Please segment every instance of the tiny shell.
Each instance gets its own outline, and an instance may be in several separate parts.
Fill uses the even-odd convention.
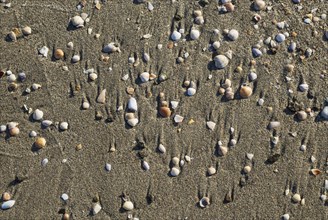
[[[123,209],[127,210],[125,211],[130,211],[134,209],[134,206],[132,202],[130,201],[125,201],[123,205]]]
[[[301,92],[305,92],[309,89],[309,85],[305,83],[303,83],[299,85],[299,88]]]
[[[221,45],[222,44],[218,41],[214,41],[216,42],[213,42],[212,47],[216,50],[218,50]]]
[[[137,118],[131,118],[133,119],[128,119],[127,122],[131,127],[133,127],[137,125],[139,121]]]
[[[250,72],[248,76],[250,81],[253,81],[257,79],[257,74],[255,72],[251,72],[251,74]]]
[[[181,36],[182,36],[180,32],[179,34],[179,32],[175,30],[176,31],[173,31],[172,35],[171,33],[171,38],[173,41],[177,41],[180,40]]]
[[[250,153],[246,153],[246,155],[247,159],[252,160],[254,156],[254,154]]]
[[[279,127],[280,127],[280,122],[278,121],[273,121],[269,123],[268,127],[271,131],[271,129],[275,129]]]
[[[20,131],[18,127],[13,127],[15,128],[11,128],[9,131],[9,132],[11,136],[15,136],[19,134]]]
[[[150,75],[148,72],[145,72],[141,73],[139,77],[140,77],[141,82],[143,82],[144,83],[149,81]]]
[[[33,114],[33,116],[32,114],[33,119],[38,121],[42,119],[44,114],[41,110],[37,109],[36,109]]]
[[[99,76],[95,73],[90,73],[89,76],[89,78],[91,81],[95,81],[98,77]]]
[[[12,31],[8,33],[8,36],[11,41],[17,41],[17,38],[15,32]]]
[[[322,173],[320,170],[315,168],[316,169],[311,169],[310,172],[312,175],[316,176]]]
[[[128,102],[127,106],[128,110],[135,112],[138,110],[137,103],[136,99],[133,97],[131,97],[128,101]]]
[[[68,196],[66,193],[64,193],[61,195],[61,199],[64,201],[67,201],[69,197]]]
[[[30,35],[32,33],[32,29],[28,26],[24,26],[26,27],[22,28],[22,33],[25,35]]]
[[[228,2],[224,4],[224,6],[228,12],[233,12],[234,10],[234,5],[230,2]]]
[[[148,53],[144,53],[143,55],[143,59],[145,62],[149,62],[150,60],[150,55]]]
[[[284,214],[284,216],[283,214],[281,218],[284,220],[289,220],[290,219],[290,215],[288,214]]]
[[[200,31],[196,29],[192,29],[194,30],[191,30],[190,34],[190,38],[193,40],[197,40],[200,36]]]
[[[101,205],[98,203],[94,203],[92,209],[92,214],[95,215],[102,209]]]
[[[150,169],[150,166],[148,162],[146,161],[142,161],[142,168],[147,171]]]
[[[41,122],[42,126],[47,127],[48,127],[53,124],[53,122],[49,120],[44,120]]]
[[[56,49],[54,53],[54,54],[55,59],[59,60],[57,59],[62,59],[64,57],[64,53],[62,49]]]
[[[39,139],[38,137],[34,143],[37,148],[41,149],[45,147],[46,143],[46,142],[45,138],[41,137],[39,137]]]
[[[171,161],[173,165],[177,166],[179,163],[179,158],[177,157],[173,157]]]
[[[201,208],[205,208],[206,206],[210,205],[210,199],[207,197],[203,197],[199,202],[199,204]]]
[[[179,115],[175,115],[174,120],[175,123],[181,123],[183,120],[185,118]]]
[[[71,22],[73,26],[78,27],[76,28],[84,27],[84,21],[81,16],[73,16],[75,17],[71,18]]]
[[[239,93],[242,98],[247,98],[251,96],[252,94],[252,88],[246,85],[242,85],[244,86],[241,86]]]
[[[170,172],[170,175],[173,177],[175,177],[179,175],[180,174],[180,170],[178,168],[174,167],[173,167]]]
[[[292,200],[294,203],[297,203],[301,201],[301,196],[300,195],[296,193],[296,194],[293,195]]]
[[[0,128],[0,133],[5,132],[7,128],[6,125],[1,125]]]
[[[187,90],[187,94],[188,96],[192,96],[196,94],[196,89],[191,87],[192,88],[188,88]]]
[[[218,152],[220,156],[225,156],[228,152],[228,148],[224,146],[219,146],[219,152]]]
[[[68,124],[67,122],[61,122],[59,126],[60,130],[63,130],[61,131],[67,130],[69,125]]]
[[[178,106],[179,102],[177,101],[172,101],[170,102],[171,104],[172,109],[176,109]]]
[[[196,24],[200,25],[204,24],[205,21],[203,16],[199,16],[195,18],[194,21]]]
[[[107,163],[106,162],[105,168],[107,172],[111,171],[112,167],[111,164]]]
[[[239,32],[237,30],[233,29],[231,29],[228,33],[227,37],[232,41],[233,41],[237,40],[239,36]]]
[[[4,192],[2,195],[2,199],[3,201],[7,201],[11,199],[11,195],[7,192]]]
[[[207,121],[209,122],[206,122],[207,127],[211,130],[213,131],[216,125],[217,124],[212,121]]]
[[[90,106],[89,102],[85,101],[82,103],[82,108],[84,109],[88,109]]]
[[[253,6],[256,11],[264,10],[266,7],[266,5],[264,1],[262,0],[255,0],[253,4],[255,4]]]
[[[42,160],[41,163],[42,166],[46,166],[48,164],[49,160],[46,158]]]
[[[307,113],[304,111],[300,111],[298,112],[297,113],[297,118],[301,121],[302,121],[306,120],[307,116]]]
[[[163,144],[159,144],[158,148],[159,152],[164,153],[162,154],[166,153],[166,149],[164,145]]]
[[[8,200],[10,201],[6,201],[2,203],[1,208],[3,210],[9,209],[13,207],[15,203],[15,200]]]
[[[100,93],[97,99],[97,102],[103,104],[105,104],[106,100],[106,89],[103,89]]]
[[[80,61],[80,56],[78,55],[74,55],[71,60],[73,62],[71,63],[76,63]]]
[[[40,50],[39,48],[39,52],[43,57],[47,57],[49,50],[49,48],[45,46],[43,46]]]
[[[256,58],[262,56],[262,54],[261,50],[260,50],[257,48],[252,48],[252,54],[254,58]]]
[[[279,43],[283,43],[281,42],[285,41],[286,38],[284,34],[279,33],[279,34],[276,35],[275,40]]]
[[[103,48],[103,52],[106,53],[110,53],[115,52],[120,50],[114,45],[116,44],[113,43],[112,43],[105,45]]]
[[[249,165],[245,166],[243,169],[243,172],[247,174],[250,173],[251,169],[251,166],[247,166]]]
[[[214,57],[215,66],[220,69],[221,69],[225,68],[228,64],[229,63],[229,59],[224,55],[218,55]]]
[[[171,116],[171,112],[170,108],[166,107],[160,107],[159,109],[159,113],[162,117],[166,118]]]
[[[207,170],[208,175],[211,176],[215,174],[216,173],[216,169],[213,167],[209,167]]]

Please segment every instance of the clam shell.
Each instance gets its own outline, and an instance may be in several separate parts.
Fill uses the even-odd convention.
[[[134,204],[130,201],[125,201],[123,204],[123,209],[127,210],[125,211],[130,211],[134,209]]]
[[[229,59],[224,55],[218,55],[214,57],[215,66],[220,69],[222,69],[226,67],[229,63]]]
[[[158,148],[159,152],[164,153],[162,154],[166,153],[166,149],[164,145],[163,144],[159,144]]]
[[[177,31],[173,31],[171,35],[172,36],[170,36],[173,41],[177,41],[180,40],[182,35],[180,35],[182,34]]]
[[[173,167],[170,172],[170,175],[173,177],[175,177],[179,175],[180,174],[180,170],[176,167]]]
[[[60,130],[63,130],[61,131],[67,130],[69,125],[68,124],[67,122],[61,122],[59,126]]]
[[[175,123],[181,123],[183,120],[185,118],[179,115],[175,115],[174,120]]]
[[[64,51],[61,49],[56,49],[54,53],[54,54],[55,59],[59,60],[57,59],[62,59],[64,56]]]
[[[162,117],[166,118],[171,116],[171,112],[170,108],[166,107],[160,107],[159,109],[159,113]]]
[[[273,121],[269,123],[268,127],[271,131],[271,129],[275,129],[279,127],[280,127],[280,122],[278,121]]]
[[[127,122],[131,127],[133,127],[137,125],[139,121],[137,118],[131,118],[133,119],[128,119]]]
[[[138,109],[137,102],[135,98],[133,97],[131,97],[128,101],[127,107],[129,111],[131,111],[136,112]]]
[[[218,152],[220,156],[225,156],[228,152],[228,148],[224,146],[219,146],[219,152]]]
[[[192,96],[196,94],[196,89],[194,88],[188,88],[187,90],[187,94],[188,96]]]
[[[201,208],[205,208],[206,206],[210,205],[210,199],[207,197],[203,197],[199,202],[199,204]]]
[[[239,32],[237,30],[233,29],[231,29],[228,33],[227,37],[232,41],[233,41],[237,40],[239,36]]]
[[[216,50],[218,50],[221,45],[222,44],[218,41],[214,41],[216,42],[213,42],[212,47]]]
[[[73,62],[71,63],[76,63],[80,61],[80,56],[78,55],[74,55],[71,60]]]
[[[150,166],[148,162],[146,161],[142,161],[142,168],[146,171],[148,171],[150,168]]]
[[[46,143],[46,142],[45,138],[41,137],[38,137],[34,143],[37,148],[41,149],[45,147]]]
[[[94,203],[92,209],[92,214],[95,215],[102,209],[101,205],[98,203]]]
[[[77,15],[78,16],[74,16],[72,19],[71,17],[71,22],[73,26],[78,27],[76,28],[84,27],[84,21],[82,17]]]
[[[320,116],[326,120],[328,120],[328,106],[325,106],[322,111],[321,110]]]
[[[49,120],[44,120],[41,122],[42,126],[47,127],[48,127],[53,124],[53,122]]]
[[[190,38],[193,40],[197,40],[200,36],[200,31],[196,29],[192,29],[194,30],[191,30],[190,34]]]
[[[117,48],[114,43],[112,43],[105,45],[103,48],[103,52],[106,53],[110,53],[118,51],[117,50]]]
[[[248,86],[242,86],[240,89],[239,93],[242,98],[247,98],[251,96],[252,94],[252,88]]]
[[[150,75],[148,72],[144,72],[142,73],[141,73],[139,77],[142,83],[143,82],[144,83],[149,81]]]
[[[9,209],[13,207],[15,203],[15,200],[9,200],[4,202],[3,202],[1,206],[1,209],[4,210]]]
[[[15,32],[12,31],[8,33],[8,36],[11,41],[17,41],[17,38]]]
[[[318,169],[314,168],[316,169],[311,169],[310,172],[312,175],[316,176],[322,173],[322,171]]]
[[[44,114],[41,110],[37,109],[36,109],[33,114],[32,116],[34,120],[38,121],[42,119]]]
[[[207,121],[209,122],[206,122],[207,127],[211,130],[213,131],[216,125],[217,124],[211,121]]]
[[[24,26],[26,27],[22,28],[22,33],[25,35],[30,35],[32,33],[32,29],[28,26]]]

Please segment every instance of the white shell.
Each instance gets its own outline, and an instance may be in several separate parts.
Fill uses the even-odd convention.
[[[328,180],[325,180],[324,187],[327,191],[328,189]]]
[[[177,157],[173,157],[171,161],[172,164],[176,166],[179,164],[179,158]]]
[[[174,119],[175,123],[181,123],[183,120],[185,118],[179,115],[175,115]]]
[[[212,47],[216,50],[218,50],[221,45],[222,44],[218,41],[214,41],[216,42],[213,42]]]
[[[59,128],[64,131],[65,130],[67,130],[69,125],[67,122],[61,122]]]
[[[166,153],[166,149],[164,145],[163,144],[159,144],[158,148],[159,152],[164,153],[162,154]]]
[[[107,172],[111,171],[112,167],[111,164],[107,163],[106,163],[105,167],[106,171],[109,171]]]
[[[74,43],[73,42],[69,42],[68,41],[67,46],[69,49],[73,49],[74,45]]]
[[[1,206],[1,209],[4,210],[9,209],[13,207],[15,203],[15,200],[9,200],[4,202],[3,202]]]
[[[216,125],[217,124],[211,121],[207,121],[209,122],[206,122],[207,127],[211,130],[213,131]]]
[[[36,137],[37,135],[38,134],[34,131],[31,131],[29,134],[30,137]]]
[[[185,155],[185,159],[188,163],[189,162],[191,161],[191,157],[187,155]]]
[[[148,53],[144,53],[143,56],[143,58],[145,62],[149,62],[150,60],[150,55]]]
[[[280,33],[276,35],[275,39],[278,43],[282,43],[284,40],[285,42],[286,36],[283,34]]]
[[[199,204],[201,208],[205,208],[206,206],[210,204],[209,199],[208,197],[203,197],[199,202]]]
[[[180,40],[182,35],[181,36],[181,32],[180,34],[179,32],[175,30],[176,31],[173,31],[171,35],[171,39],[174,41],[176,41]]]
[[[8,37],[9,37],[11,41],[16,41],[17,39],[16,35],[12,30],[10,33],[9,31]]]
[[[196,89],[194,88],[188,88],[187,90],[187,94],[188,96],[192,96],[196,94]]]
[[[247,159],[252,160],[254,156],[254,154],[250,153],[246,153],[246,155]]]
[[[305,83],[303,83],[299,85],[299,88],[301,92],[304,92],[308,90],[309,89],[309,85]]]
[[[49,48],[45,46],[43,46],[40,50],[39,48],[39,52],[43,57],[47,57],[49,50]]]
[[[191,30],[190,34],[190,38],[193,40],[197,40],[200,36],[200,31],[196,29],[192,29],[194,30]]]
[[[154,6],[149,2],[147,2],[147,8],[150,12],[151,11],[154,9]]]
[[[321,110],[320,116],[327,120],[328,118],[328,106],[325,106],[322,111]]]
[[[320,198],[322,201],[326,201],[327,200],[327,196],[323,194],[323,195],[320,196]]]
[[[300,146],[300,150],[302,151],[306,151],[306,144],[305,146],[304,144]]]
[[[255,72],[251,72],[251,74],[250,72],[248,76],[250,81],[253,81],[257,79],[257,74]]]
[[[42,166],[46,166],[48,164],[49,160],[46,158],[42,160],[41,163]]]
[[[61,199],[64,201],[67,201],[69,197],[68,196],[66,193],[64,193],[61,195]]]
[[[144,161],[142,161],[142,166],[144,170],[148,171],[150,168],[150,166],[148,162]]]
[[[13,74],[9,74],[11,75],[7,76],[7,80],[9,83],[17,81],[16,80],[16,76]]]
[[[293,202],[297,203],[301,201],[301,196],[300,195],[296,193],[296,194],[293,195],[292,200]]]
[[[285,220],[289,220],[290,216],[289,214],[284,214],[283,216],[282,214],[282,219]]]
[[[127,106],[128,110],[136,112],[138,110],[137,103],[136,99],[133,97],[132,97],[128,100],[128,104]]]
[[[178,176],[180,174],[180,170],[178,169],[179,168],[173,167],[170,172],[170,175],[174,177]]]
[[[40,123],[45,127],[48,127],[52,125],[54,123],[52,121],[48,120],[44,120]]]
[[[128,119],[127,122],[131,127],[133,127],[137,125],[139,121],[138,118],[131,118],[133,119]]]
[[[171,102],[171,107],[172,109],[176,109],[178,106],[179,102],[177,101],[171,101],[170,104]]]
[[[90,106],[89,102],[85,101],[82,103],[82,108],[84,109],[88,109]]]
[[[280,127],[280,122],[278,121],[273,121],[271,122],[270,122],[268,127],[269,127],[270,130],[273,129]]]
[[[229,61],[229,59],[224,55],[217,55],[217,57],[216,55],[214,59],[215,65],[216,67],[220,69],[224,68],[228,65]]]
[[[74,55],[71,60],[73,63],[76,63],[80,61],[80,56],[78,55]]]
[[[27,27],[22,28],[22,33],[25,35],[30,35],[32,32],[32,30],[29,26],[25,26]]]
[[[82,17],[77,15],[78,16],[73,16],[75,17],[71,18],[72,25],[78,28],[83,27],[84,25],[84,21]]]
[[[99,212],[102,208],[99,203],[95,203],[92,208],[92,214],[95,215]]]
[[[211,176],[215,174],[216,173],[216,169],[213,167],[209,167],[207,171],[208,175]]]
[[[32,85],[32,89],[35,91],[41,88],[42,86],[40,84],[34,83]]]
[[[228,152],[228,148],[224,146],[219,146],[219,155],[221,156],[225,156]]]
[[[239,32],[237,30],[233,29],[231,29],[228,33],[228,35],[227,35],[229,39],[233,41],[237,40],[239,36]]]
[[[258,103],[261,107],[264,103],[264,99],[262,98],[261,98],[259,100],[258,98]]]
[[[38,120],[37,121],[42,119],[44,114],[41,110],[37,109],[36,109],[33,114],[32,116],[34,120]]]
[[[148,72],[145,72],[141,73],[139,77],[140,77],[141,82],[143,82],[144,83],[149,81],[150,75]]]
[[[134,206],[132,202],[130,201],[125,201],[123,205],[123,209],[127,210],[125,211],[130,211],[134,209]]]
[[[105,53],[109,53],[116,52],[118,49],[115,45],[114,43],[112,43],[105,45],[103,48],[103,52]]]
[[[0,125],[0,132],[5,132],[7,128],[7,126],[5,125]]]
[[[105,104],[106,100],[106,89],[103,89],[100,93],[98,97],[97,98],[97,102],[100,103]]]
[[[95,73],[90,73],[89,75],[89,79],[93,81],[95,81],[98,77],[99,76]]]
[[[6,124],[8,125],[7,126],[9,130],[18,126],[20,124],[16,122],[10,122]],[[5,130],[6,130],[6,129],[5,128]]]

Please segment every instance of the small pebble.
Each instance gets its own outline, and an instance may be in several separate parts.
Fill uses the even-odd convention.
[[[208,175],[211,176],[215,174],[216,173],[216,169],[213,167],[209,167],[207,171]]]

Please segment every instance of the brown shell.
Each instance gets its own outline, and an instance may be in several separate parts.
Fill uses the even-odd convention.
[[[2,195],[2,199],[3,201],[7,201],[11,199],[11,195],[7,192],[4,192]]]
[[[46,142],[45,138],[41,137],[38,137],[35,142],[36,143],[34,143],[37,148],[41,149],[45,147],[46,143]]]
[[[166,118],[171,116],[171,112],[170,108],[166,107],[160,107],[159,109],[159,113],[162,117]]]
[[[322,173],[320,170],[315,168],[316,169],[311,169],[310,172],[312,175],[316,176]]]
[[[55,60],[56,59],[62,59],[64,57],[64,53],[63,50],[59,49],[56,49],[54,53]]]
[[[243,86],[241,87],[239,92],[241,97],[243,98],[247,98],[251,96],[252,94],[252,88],[248,86]]]
[[[13,127],[15,128],[11,128],[9,131],[9,132],[11,136],[15,136],[19,134],[19,132],[20,132],[18,127]]]

